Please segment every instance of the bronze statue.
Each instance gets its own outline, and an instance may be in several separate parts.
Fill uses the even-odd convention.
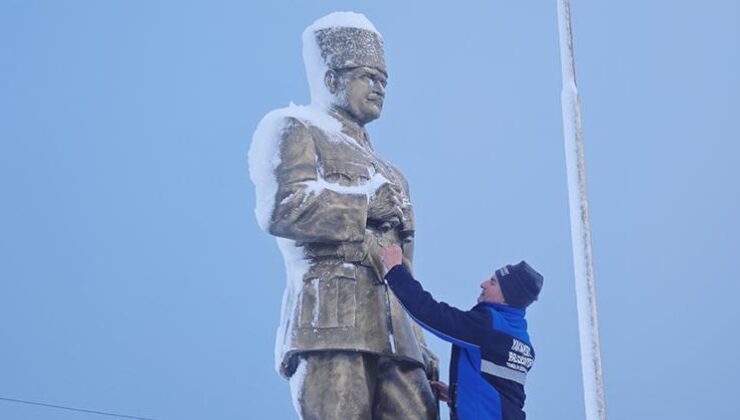
[[[291,106],[268,114],[257,128],[250,151],[250,173],[257,189],[257,215],[262,227],[277,238],[285,260],[288,279],[284,297],[281,327],[278,331],[276,357],[280,374],[289,379],[297,411],[303,419],[329,420],[366,419],[437,419],[437,404],[427,379],[437,375],[437,359],[426,347],[420,328],[414,324],[384,283],[378,244],[400,243],[406,264],[410,268],[413,249],[414,218],[406,181],[402,174],[374,151],[364,126],[380,116],[385,96],[387,77],[382,37],[363,15],[343,12],[326,15],[307,28],[303,36],[305,63],[312,95],[311,106]]]

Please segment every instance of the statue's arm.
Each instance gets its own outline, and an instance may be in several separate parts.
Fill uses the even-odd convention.
[[[288,118],[282,131],[279,148],[280,161],[275,170],[275,177],[278,185],[274,208],[269,226],[269,232],[274,235],[304,242],[362,242],[365,237],[368,204],[366,194],[336,189],[321,180],[318,168],[318,159],[311,130],[302,122],[292,118]]]

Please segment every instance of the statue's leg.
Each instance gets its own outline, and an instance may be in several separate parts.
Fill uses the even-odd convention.
[[[303,354],[297,370],[290,380],[294,404],[302,420],[346,420],[350,419],[371,420],[371,403],[375,386],[373,375],[368,375],[374,368],[377,357],[358,352],[340,351],[316,351]]]
[[[382,357],[378,362],[377,378],[373,411],[373,420],[391,420],[395,419],[414,420],[438,420],[438,405],[423,368],[413,363]]]

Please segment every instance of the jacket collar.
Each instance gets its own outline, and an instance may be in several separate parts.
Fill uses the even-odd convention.
[[[494,303],[488,302],[482,302],[478,304],[489,308],[492,308],[502,313],[521,316],[523,318],[526,314],[526,309],[514,307],[513,306]]]
[[[361,146],[372,151],[373,149],[370,143],[367,131],[353,120],[343,111],[333,106],[330,106],[328,112],[331,116],[341,123],[342,127],[341,131],[346,135],[353,139]]]

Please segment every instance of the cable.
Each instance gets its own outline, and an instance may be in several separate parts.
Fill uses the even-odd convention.
[[[140,420],[154,420],[156,419],[141,417],[131,416],[107,412],[76,408],[37,402],[10,398],[0,397],[0,400],[6,401],[40,406],[67,410],[88,413],[108,416],[122,418]]]

